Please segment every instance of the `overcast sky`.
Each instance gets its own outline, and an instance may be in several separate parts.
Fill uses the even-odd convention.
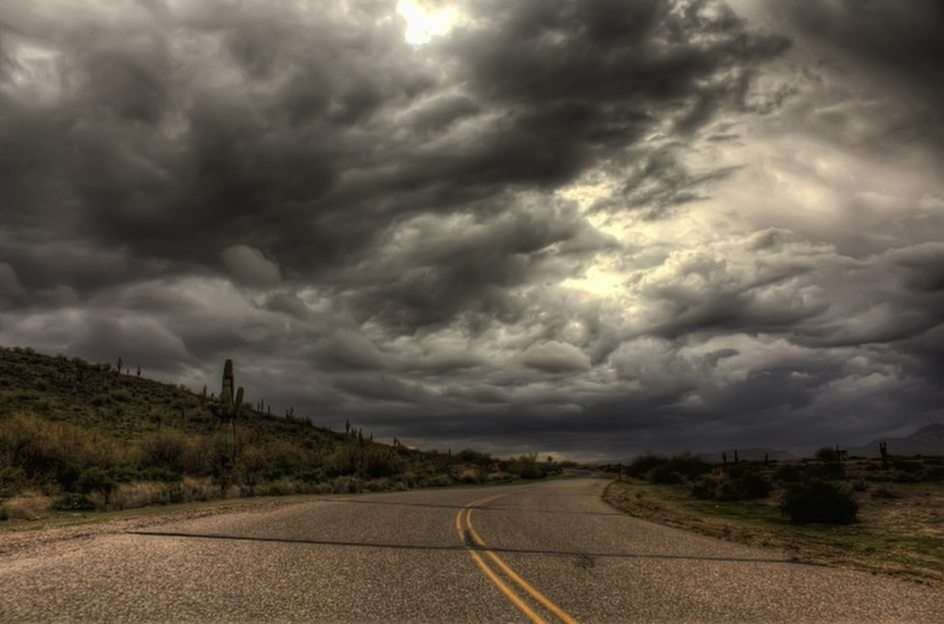
[[[580,458],[620,456],[638,451],[763,446],[783,448],[862,442],[944,419],[944,40],[944,4],[936,0],[771,0],[764,1],[538,0],[445,2],[417,0],[6,0],[0,4],[0,343],[112,362],[119,356],[154,378],[216,389],[223,360],[232,356],[251,403],[261,398],[337,429],[345,420],[424,448],[475,447],[503,454],[529,450]]]

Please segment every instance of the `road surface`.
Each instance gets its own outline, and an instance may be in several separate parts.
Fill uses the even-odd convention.
[[[283,506],[151,525],[135,533],[106,534],[92,539],[19,550],[0,557],[0,622],[65,620],[131,622],[167,621],[446,622],[850,622],[883,621],[944,622],[944,592],[913,583],[850,571],[791,563],[781,553],[736,545],[634,519],[613,510],[600,499],[606,480],[574,479],[519,486],[447,489],[317,499]]]

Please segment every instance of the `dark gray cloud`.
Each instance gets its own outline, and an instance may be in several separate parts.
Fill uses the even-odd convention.
[[[0,341],[108,361],[118,356],[160,378],[199,387],[215,379],[220,360],[234,356],[249,394],[334,426],[349,419],[381,434],[435,447],[474,445],[505,452],[535,449],[588,457],[651,448],[745,444],[816,445],[822,436],[856,441],[936,415],[942,360],[944,193],[938,174],[941,162],[939,6],[932,2],[769,2],[569,0],[481,1],[450,3],[455,19],[449,30],[418,45],[394,1],[233,3],[212,1],[6,4],[0,12]],[[417,2],[427,12],[444,6]]]

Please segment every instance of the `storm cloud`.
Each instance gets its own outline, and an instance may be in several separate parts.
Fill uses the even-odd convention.
[[[0,342],[101,360],[118,357],[174,384],[213,385],[224,357],[233,357],[248,394],[331,427],[346,421],[425,448],[473,446],[502,453],[530,450],[589,458],[660,449],[853,443],[941,418],[944,298],[944,161],[938,4],[848,1],[827,3],[688,0],[280,1],[5,2],[0,17]]]

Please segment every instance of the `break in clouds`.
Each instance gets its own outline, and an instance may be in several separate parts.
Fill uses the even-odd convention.
[[[856,442],[909,431],[941,415],[944,356],[944,45],[938,31],[944,12],[937,0],[804,2],[605,0],[442,1],[12,0],[0,8],[0,342],[107,362],[121,357],[154,378],[214,388],[223,359],[232,356],[251,402],[261,398],[330,427],[350,422],[427,449],[472,446],[501,453],[535,450],[580,458],[618,456],[641,450],[763,445],[784,448]]]

